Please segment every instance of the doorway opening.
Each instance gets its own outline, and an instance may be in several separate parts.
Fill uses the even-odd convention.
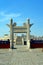
[[[27,43],[28,42],[24,41],[24,45],[27,45]]]

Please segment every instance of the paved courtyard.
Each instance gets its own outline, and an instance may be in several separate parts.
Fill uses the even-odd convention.
[[[0,65],[43,65],[43,51],[42,53],[41,49],[33,49],[29,50],[24,46],[25,47],[19,46],[15,48],[18,48],[16,49],[11,50],[7,49],[0,49]]]

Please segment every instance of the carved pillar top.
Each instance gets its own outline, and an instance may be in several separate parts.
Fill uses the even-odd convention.
[[[27,20],[27,24],[30,24],[30,19],[28,18]]]
[[[11,18],[10,20],[10,24],[13,24],[13,19]]]

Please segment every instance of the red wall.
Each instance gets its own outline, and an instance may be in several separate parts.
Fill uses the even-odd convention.
[[[38,43],[34,44],[33,43],[29,46],[32,48],[43,48],[43,44],[40,43],[36,44]]]
[[[4,41],[2,40],[0,40],[0,48],[10,48],[10,40],[9,39]]]
[[[10,48],[10,44],[0,44],[0,48]]]

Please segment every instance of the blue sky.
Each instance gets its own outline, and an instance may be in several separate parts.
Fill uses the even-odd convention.
[[[13,18],[13,22],[15,22],[19,25],[22,25],[25,21],[26,23],[27,18],[31,19],[30,20],[30,23],[34,23],[35,24],[31,27],[30,31],[31,29],[31,33],[29,34],[37,36],[43,36],[43,0],[0,0],[0,37],[3,36],[5,35],[3,34],[9,34],[9,28],[5,25],[10,23],[10,18]]]

